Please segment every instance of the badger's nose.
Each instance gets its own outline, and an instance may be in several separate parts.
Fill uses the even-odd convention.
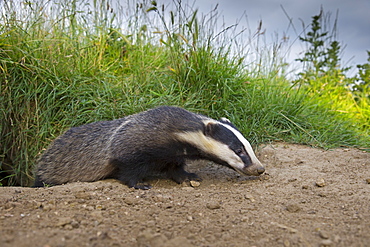
[[[265,172],[265,168],[264,167],[261,167],[257,168],[257,171],[259,175],[263,174]]]

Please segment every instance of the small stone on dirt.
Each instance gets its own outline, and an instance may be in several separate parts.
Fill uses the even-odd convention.
[[[88,193],[82,192],[78,192],[73,195],[78,199],[84,199],[88,200],[92,198],[91,197]]]
[[[329,239],[329,237],[327,233],[322,231],[319,231],[319,236],[323,239]]]
[[[187,220],[190,221],[194,220],[193,219],[193,217],[191,216],[187,216]]]
[[[283,240],[285,241],[283,242],[285,247],[290,247],[291,246],[290,241],[286,239],[287,240]]]
[[[288,205],[286,208],[287,211],[293,213],[293,212],[297,212],[301,210],[301,208],[296,204],[290,204],[292,205]]]
[[[154,202],[163,202],[167,201],[165,197],[161,194],[158,194],[153,197]]]
[[[258,177],[258,181],[259,180],[261,181],[268,180],[270,179],[270,175],[266,173]]]
[[[319,246],[322,247],[327,247],[332,246],[333,242],[329,239],[324,239],[326,240],[322,240]]]
[[[324,179],[323,178],[319,178],[316,182],[316,186],[320,187],[324,187],[326,184]]]
[[[366,180],[367,184],[370,184],[370,178],[369,178],[367,179]]]
[[[214,210],[215,209],[219,209],[221,206],[219,202],[208,202],[206,207],[209,209]]]
[[[70,223],[70,224],[72,227],[73,228],[78,228],[80,224],[79,223],[78,221],[74,220],[73,219]]]
[[[190,181],[190,185],[193,187],[199,187],[200,186],[200,182],[196,181],[192,181],[194,180]]]
[[[250,202],[255,202],[255,201],[254,197],[250,194],[245,194],[244,197],[246,199],[252,201]]]
[[[128,198],[130,197],[126,198],[125,197],[124,202],[128,205],[136,205],[137,204],[137,200],[133,198]]]
[[[61,217],[63,218],[59,218],[57,224],[56,222],[56,226],[57,226],[61,227],[71,223],[72,221],[72,219],[68,217]]]
[[[96,204],[95,209],[100,210],[106,210],[106,207],[103,205],[97,205]]]

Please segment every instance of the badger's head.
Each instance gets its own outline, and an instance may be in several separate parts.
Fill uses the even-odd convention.
[[[245,138],[229,120],[225,118],[223,118],[218,121],[210,119],[203,120],[204,126],[204,130],[197,132],[186,132],[177,134],[182,140],[191,144],[201,151],[203,157],[215,162],[232,168],[243,175],[251,175],[258,176],[264,173],[265,169],[255,155],[253,150],[249,142]]]

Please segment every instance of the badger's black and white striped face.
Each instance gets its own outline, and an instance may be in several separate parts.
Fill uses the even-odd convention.
[[[245,175],[261,175],[265,170],[261,162],[257,159],[249,142],[244,137],[228,119],[223,118],[219,121],[208,119],[203,121],[205,128],[203,131],[177,133],[178,138],[193,145],[203,152],[204,156],[211,160],[215,161],[217,163],[228,166]]]

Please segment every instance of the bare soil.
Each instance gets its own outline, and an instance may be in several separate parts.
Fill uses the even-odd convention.
[[[153,188],[147,191],[131,189],[115,180],[108,180],[91,183],[74,183],[46,188],[0,187],[0,246],[35,246],[50,247],[77,246],[169,246],[346,246],[370,246],[370,154],[357,149],[347,148],[328,150],[317,149],[306,146],[278,143],[261,147],[258,155],[261,161],[266,164],[266,174],[260,177],[244,177],[230,169],[207,162],[200,162],[189,165],[189,170],[195,172],[204,179],[199,186],[186,184],[179,185],[169,180],[152,181]]]

